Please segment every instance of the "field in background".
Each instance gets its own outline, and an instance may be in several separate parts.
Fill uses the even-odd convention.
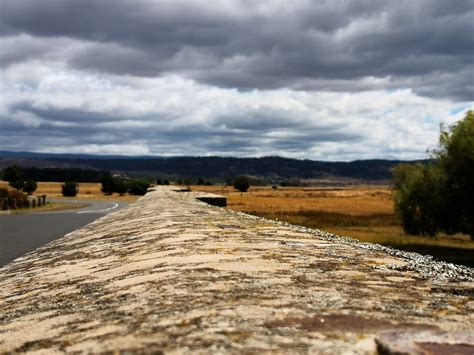
[[[101,187],[101,183],[79,183],[79,194],[75,197],[63,197],[61,191],[61,187],[62,183],[54,182],[38,182],[38,188],[33,195],[46,195],[50,198],[56,198],[76,200],[105,200],[122,201],[130,203],[136,201],[140,196],[127,195],[121,196],[117,194],[111,195],[105,195],[100,191]],[[8,182],[0,181],[0,187],[9,187]]]
[[[471,242],[468,236],[461,235],[449,236],[442,235],[435,238],[418,236],[406,235],[400,226],[398,218],[394,211],[391,191],[388,187],[374,186],[359,186],[343,188],[303,188],[289,187],[273,189],[269,187],[251,187],[247,193],[236,192],[232,187],[208,186],[192,186],[193,190],[207,191],[228,196],[228,208],[268,218],[281,220],[296,224],[327,231],[342,236],[349,236],[367,242],[376,243],[395,247],[399,249],[433,255],[440,259],[465,265],[474,266],[474,242]]]

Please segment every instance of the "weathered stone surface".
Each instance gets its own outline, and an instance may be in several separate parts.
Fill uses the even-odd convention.
[[[30,351],[38,353],[128,351],[150,352],[269,353],[376,353],[376,335],[385,330],[437,330],[448,333],[465,332],[472,335],[474,309],[472,269],[435,262],[417,255],[357,242],[347,238],[339,238],[320,231],[280,224],[211,206],[196,200],[191,192],[176,193],[164,187],[150,193],[128,208],[106,216],[9,264],[0,269],[0,352]]]
[[[453,333],[448,333],[439,331],[427,330],[423,330],[413,331],[411,328],[406,330],[392,330],[381,332],[376,339],[377,347],[380,353],[385,354],[426,354],[432,355],[437,354],[442,355],[447,354],[466,355],[470,355],[474,354],[474,332],[464,331]]]

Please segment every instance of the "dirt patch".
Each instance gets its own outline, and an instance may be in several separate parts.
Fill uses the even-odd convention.
[[[371,318],[367,318],[355,315],[333,314],[322,314],[309,317],[288,317],[280,320],[276,320],[266,323],[266,326],[270,328],[281,327],[294,327],[306,331],[329,332],[341,331],[344,332],[359,332],[376,331],[398,327],[406,328],[429,329],[438,329],[435,326],[422,324],[402,324],[396,325],[389,320]]]

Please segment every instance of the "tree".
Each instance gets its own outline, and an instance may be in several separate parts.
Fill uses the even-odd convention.
[[[248,177],[246,176],[240,176],[236,178],[235,179],[233,185],[235,189],[239,190],[241,192],[245,192],[249,189],[250,185],[250,181]]]
[[[126,193],[128,192],[129,186],[127,181],[123,179],[114,179],[114,184],[113,191],[120,194],[120,196],[122,196]]]
[[[440,138],[440,149],[435,154],[445,175],[445,190],[447,203],[450,207],[447,212],[445,223],[443,229],[448,233],[454,233],[459,232],[468,234],[474,237],[474,126],[474,111],[469,111],[464,119],[458,122],[447,131],[442,131]]]
[[[75,182],[65,182],[62,186],[62,195],[66,197],[72,197],[76,196],[79,191],[79,185]]]
[[[16,189],[16,190],[20,190],[23,188],[24,184],[24,179],[22,170],[15,165],[6,168],[4,172],[4,180],[9,182],[9,185]]]
[[[403,228],[407,233],[433,235],[443,231],[448,234],[463,233],[474,236],[474,205],[472,200],[474,193],[474,113],[470,110],[464,119],[457,123],[448,130],[441,129],[439,150],[432,152],[434,160],[431,164],[410,166],[404,165],[397,166],[393,172],[393,179],[395,191],[394,196],[395,208],[400,215]]]
[[[8,184],[12,187],[19,191],[23,189],[25,181],[22,179],[18,180],[12,181]]]
[[[104,175],[101,180],[101,186],[102,184],[101,191],[106,195],[112,195],[114,191],[114,179],[112,175],[110,174],[106,174],[108,175]]]
[[[434,235],[439,231],[440,227],[439,221],[442,216],[443,203],[442,188],[442,172],[435,165],[424,165],[419,164],[411,166],[402,165],[394,169],[395,180],[394,185],[399,187],[394,197],[395,201],[395,208],[401,218],[402,225],[405,231],[410,234]]]
[[[21,170],[15,165],[11,166],[9,166],[5,169],[4,174],[4,180],[10,182],[19,180],[23,178],[23,174]]]
[[[133,195],[145,195],[150,185],[149,181],[145,180],[144,180],[134,179],[136,180],[132,180],[129,184],[129,193]]]
[[[23,191],[30,195],[37,189],[37,185],[36,181],[29,179],[30,180],[26,180],[23,186]]]

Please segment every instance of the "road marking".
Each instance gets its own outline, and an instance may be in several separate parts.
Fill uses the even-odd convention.
[[[100,212],[104,212],[117,208],[119,204],[117,203],[113,203],[115,204],[111,207],[105,209],[95,210],[90,210],[76,212],[79,214],[94,213]]]

